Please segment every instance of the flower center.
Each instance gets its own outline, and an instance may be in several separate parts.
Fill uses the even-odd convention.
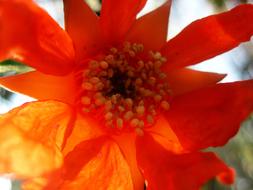
[[[163,57],[160,52],[152,52],[146,53],[142,44],[139,44],[126,42],[120,47],[113,47],[105,54],[96,56],[98,57],[89,61],[89,67],[83,72],[82,91],[83,89],[81,101],[83,114],[93,113],[90,115],[99,119],[105,128],[118,132],[123,131],[134,131],[139,135],[143,135],[143,131],[144,127],[151,127],[154,123],[159,112],[168,110],[170,106],[169,104],[169,100],[171,96],[171,92],[166,81],[165,80],[167,75],[160,70],[162,64],[166,62],[166,58]]]

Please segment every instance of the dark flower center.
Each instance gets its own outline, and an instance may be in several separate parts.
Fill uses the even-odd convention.
[[[84,113],[90,113],[95,112],[103,114],[102,121],[106,127],[122,130],[126,130],[131,131],[133,128],[137,134],[142,135],[144,127],[152,126],[154,123],[158,112],[160,111],[169,109],[170,90],[165,80],[167,75],[159,69],[166,60],[161,54],[160,52],[145,52],[142,44],[132,44],[127,42],[121,47],[115,48],[113,46],[107,54],[98,56],[94,59],[89,61],[89,67],[84,71],[82,87],[83,91],[81,101]]]

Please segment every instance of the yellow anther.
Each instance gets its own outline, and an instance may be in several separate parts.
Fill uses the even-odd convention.
[[[105,57],[105,61],[109,63],[113,63],[114,61],[114,56],[110,54]]]
[[[137,106],[136,108],[136,112],[140,115],[143,115],[145,111],[145,108],[142,104],[141,106]]]
[[[131,111],[127,111],[124,115],[124,119],[127,121],[131,119],[134,115],[135,114]]]
[[[123,120],[120,118],[118,118],[116,122],[117,123],[117,127],[121,129],[123,126]]]
[[[131,70],[130,69],[127,73],[128,76],[130,77],[134,77],[134,72]]]
[[[81,99],[82,104],[86,105],[90,105],[91,103],[91,99],[89,97],[85,96],[84,95]]]
[[[94,69],[99,67],[99,65],[98,61],[92,60],[89,62],[89,67],[93,69]]]
[[[88,80],[93,84],[95,84],[99,82],[101,80],[97,77],[93,77]]]
[[[104,88],[104,84],[101,82],[100,82],[95,85],[95,86],[97,90],[102,90]]]
[[[102,71],[98,74],[100,75],[98,76],[105,77],[108,75],[107,71]]]
[[[82,83],[82,88],[85,90],[92,90],[93,89],[93,85],[89,82],[86,82]]]
[[[135,128],[135,131],[138,136],[143,136],[144,134],[144,133],[143,129],[139,128]]]
[[[151,90],[147,89],[145,89],[143,93],[143,95],[146,97],[154,95],[153,94],[153,92]]]
[[[103,97],[102,93],[100,92],[96,92],[94,95],[95,98],[98,98]]]
[[[106,61],[101,61],[99,64],[102,69],[107,69],[109,65],[108,64]]]
[[[145,81],[147,78],[147,74],[144,72],[143,73],[142,71],[141,76]]]
[[[152,106],[149,106],[148,110],[150,114],[151,113],[154,117],[156,115],[156,111],[155,110],[154,105],[150,105]]]
[[[160,102],[162,100],[162,96],[158,94],[157,94],[153,97],[155,101],[156,102]]]
[[[156,78],[155,77],[151,77],[148,79],[148,83],[153,86],[153,84],[154,86],[156,82]]]
[[[142,100],[140,101],[139,101],[138,105],[141,106],[145,105],[144,104],[144,101]]]
[[[107,121],[112,119],[113,118],[113,114],[111,112],[107,112],[104,117],[106,119],[104,120],[108,120]]]
[[[117,48],[113,47],[109,50],[114,54],[116,54],[118,52]]]
[[[142,85],[143,83],[143,82],[141,78],[137,78],[135,81],[135,84],[138,85]]]
[[[83,71],[83,75],[84,77],[88,77],[90,74],[91,70],[89,69],[87,69]]]
[[[104,97],[99,97],[101,98],[95,99],[95,104],[96,106],[100,106],[104,104],[106,100],[105,99]]]
[[[129,52],[128,52],[130,57],[135,57],[136,54],[135,53],[133,50],[129,50]]]
[[[168,76],[164,73],[160,73],[159,76],[160,79],[164,79]]]
[[[143,129],[145,124],[152,125],[157,114],[156,109],[168,110],[170,106],[168,101],[170,94],[168,91],[170,90],[169,86],[164,85],[166,76],[160,69],[162,65],[166,60],[161,54],[160,52],[154,52],[150,51],[150,57],[146,57],[146,53],[139,54],[144,48],[142,44],[126,42],[122,48],[122,46],[118,49],[115,47],[111,47],[108,54],[103,57],[99,56],[98,60],[93,60],[89,61],[89,66],[83,74],[82,88],[88,92],[84,91],[81,93],[85,94],[80,101],[86,111],[90,111],[98,109],[104,112],[104,119],[105,125],[119,129],[123,128],[127,124],[133,127],[137,135],[144,135]],[[116,80],[120,80],[120,83],[114,82]],[[146,58],[142,60],[142,54]]]
[[[162,56],[160,60],[163,62],[163,63],[167,61],[167,58],[163,57]]]
[[[107,100],[105,103],[105,110],[109,111],[110,110],[111,110],[113,106],[112,107],[112,103],[111,100]]]
[[[137,62],[138,65],[138,69],[142,69],[144,66],[144,62],[141,60]]]
[[[132,47],[131,46],[130,42],[125,42],[124,45],[124,51],[127,51],[125,52],[130,51],[128,50]]]
[[[130,98],[126,98],[125,101],[126,104],[130,109],[133,105],[133,100]]]
[[[155,61],[154,64],[155,69],[159,69],[162,65],[162,62],[160,61]]]
[[[118,103],[117,102],[117,96],[115,95],[114,94],[111,98],[111,102],[114,104]]]
[[[142,44],[136,44],[138,45],[138,49],[141,53],[144,49],[144,45]]]
[[[138,128],[143,128],[144,126],[145,125],[143,120],[140,120],[138,126]]]
[[[160,52],[156,52],[154,55],[154,59],[160,60],[162,57],[161,53]]]
[[[126,109],[122,106],[118,106],[118,110],[121,112],[124,112],[125,110]]]
[[[147,115],[147,121],[149,124],[153,124],[154,122],[154,120],[152,115]]]
[[[167,111],[168,109],[169,111],[170,106],[168,102],[164,100],[163,100],[160,105],[163,109]]]
[[[135,118],[131,120],[130,125],[132,127],[137,127],[139,123],[139,120]]]

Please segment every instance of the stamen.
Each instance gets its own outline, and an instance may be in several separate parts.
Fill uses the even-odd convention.
[[[136,134],[142,136],[146,127],[151,127],[155,122],[158,113],[162,111],[166,111],[170,109],[169,100],[171,95],[171,91],[165,80],[167,75],[160,70],[162,66],[167,60],[160,52],[150,51],[148,56],[145,52],[143,44],[125,42],[122,47],[112,47],[108,50],[108,54],[97,56],[99,57],[89,61],[89,67],[83,71],[83,80],[82,84],[83,94],[81,98],[82,109],[83,113],[93,113],[94,110],[100,110],[104,115],[101,122],[106,126],[113,130],[128,131],[134,130]]]

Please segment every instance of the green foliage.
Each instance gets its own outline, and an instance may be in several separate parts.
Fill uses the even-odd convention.
[[[5,60],[7,61],[0,62],[0,76],[10,75],[8,74],[12,73],[16,73],[15,74],[27,72],[32,70],[33,69],[29,67],[24,65],[24,64],[11,60]]]
[[[2,62],[0,62],[0,77],[13,75],[27,72],[32,70],[32,68],[25,65],[21,63],[11,60],[6,60]],[[8,91],[3,88],[0,87],[0,101],[2,97],[3,100],[9,100],[12,95],[12,92]]]

